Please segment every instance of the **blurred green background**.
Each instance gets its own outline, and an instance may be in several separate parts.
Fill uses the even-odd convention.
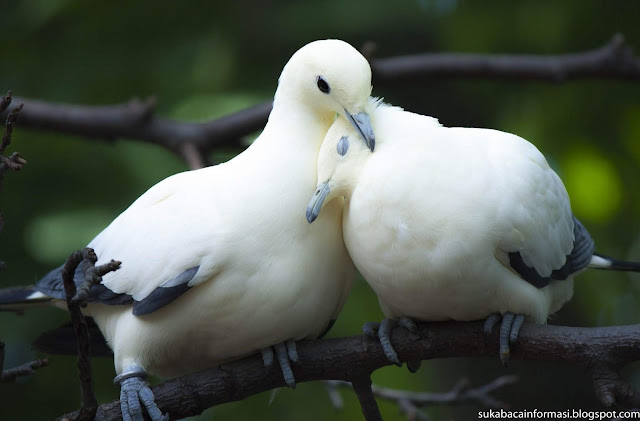
[[[640,48],[640,5],[633,1],[470,1],[456,0],[269,2],[255,0],[204,2],[193,1],[87,2],[72,0],[0,1],[0,93],[12,88],[16,96],[82,104],[110,104],[155,94],[161,115],[184,120],[207,120],[272,98],[281,68],[295,50],[312,39],[341,38],[359,48],[366,40],[378,43],[378,57],[424,52],[526,53],[548,54],[583,51],[605,44],[615,32],[623,32],[630,44]],[[640,261],[640,195],[636,194],[640,172],[640,83],[598,80],[579,81],[560,85],[532,82],[439,79],[379,84],[374,80],[374,94],[414,112],[435,116],[448,126],[488,127],[519,134],[536,145],[562,177],[572,198],[574,212],[590,230],[602,253]],[[33,282],[84,245],[145,190],[167,176],[186,169],[185,163],[161,148],[124,139],[110,143],[17,128],[12,146],[29,160],[22,172],[6,176],[0,206],[8,221],[0,238],[0,258],[7,262],[7,270],[0,273],[0,287]],[[508,372],[520,376],[520,383],[496,394],[516,409],[598,409],[590,379],[579,369],[563,365],[514,361],[507,370],[495,358],[442,360],[425,363],[417,375],[392,367],[377,371],[373,380],[383,386],[445,392],[463,376],[476,386]],[[55,357],[48,367],[14,385],[0,385],[0,420],[50,419],[79,407],[79,388],[74,357]],[[594,271],[578,278],[574,299],[550,321],[555,324],[593,326],[640,323],[638,277]],[[270,404],[270,393],[207,410],[199,419],[346,420],[361,419],[356,399],[344,390],[347,407],[341,412],[334,411],[321,384],[309,383],[292,390],[280,390]],[[0,313],[0,338],[7,343],[5,366],[10,367],[38,357],[29,344],[40,332],[66,322],[67,314],[55,309],[40,309],[21,316]],[[356,335],[364,321],[382,318],[374,295],[360,279],[330,336]],[[118,397],[111,359],[95,359],[94,367],[97,398],[102,403]],[[475,419],[479,406],[428,408],[431,419]],[[380,402],[385,420],[404,419],[394,405]],[[628,370],[627,376],[640,386],[640,370]],[[215,160],[227,159],[238,151],[216,152]]]

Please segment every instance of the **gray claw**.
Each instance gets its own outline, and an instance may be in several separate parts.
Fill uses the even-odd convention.
[[[490,335],[493,328],[500,318],[502,318],[499,335],[499,355],[500,359],[506,368],[511,356],[510,345],[513,345],[517,341],[519,332],[524,320],[524,315],[520,314],[515,314],[511,312],[506,312],[502,316],[498,313],[491,314],[486,320],[484,326],[484,331],[485,335]]]
[[[414,321],[407,317],[403,317],[397,320],[398,327],[399,326],[404,327],[411,332],[415,332],[417,331],[417,327]]]
[[[121,384],[120,401],[123,421],[144,421],[143,405],[152,421],[165,421],[169,419],[169,415],[164,415],[158,407],[155,401],[153,393],[145,381],[146,373],[141,367],[133,365],[126,368],[125,372],[116,377],[115,381]]]
[[[295,347],[295,343],[291,342],[294,345],[289,345],[288,341],[273,345],[273,348],[277,357],[285,382],[292,388],[296,388],[296,383],[295,378],[292,371],[290,363],[290,358],[295,357],[295,362],[299,359]],[[263,353],[263,361],[264,359],[264,351]]]
[[[399,319],[384,318],[381,323],[375,322],[366,322],[363,326],[362,331],[367,336],[376,338],[379,340],[387,359],[397,366],[401,367],[402,363],[399,359],[391,343],[391,332],[397,325],[405,328],[412,332],[416,332],[417,330],[416,324],[410,319],[406,317],[403,317]],[[414,372],[418,370],[420,366],[420,361],[407,364],[410,371]]]
[[[268,370],[272,367],[273,363],[274,357],[273,349],[270,347],[266,347],[268,348],[264,348],[261,350],[263,361],[263,363],[266,369]]]
[[[291,361],[291,362],[296,363],[299,361],[296,344],[294,340],[291,339],[286,341],[286,347],[288,356]]]
[[[499,339],[500,343],[500,358],[503,364],[506,366],[510,358],[510,353],[509,340],[515,316],[513,312],[506,312],[503,316],[500,331],[500,335]]]
[[[497,324],[501,317],[500,313],[492,313],[486,320],[484,326],[484,335],[489,336],[492,332],[493,327]]]
[[[153,393],[149,387],[145,386],[139,393],[139,396],[147,411],[149,415],[152,420],[169,421],[169,414],[162,414],[161,410],[157,406],[155,403],[155,398]]]
[[[378,330],[380,326],[380,323],[376,322],[365,322],[365,323],[362,328],[362,331],[364,335],[374,338],[378,338]]]
[[[519,314],[515,316],[512,326],[510,334],[509,341],[510,345],[512,345],[517,341],[520,329],[521,328],[524,321],[524,315],[520,314]]]
[[[378,336],[384,352],[387,358],[393,363],[399,367],[401,367],[402,363],[399,359],[391,343],[390,335],[392,330],[396,325],[396,321],[392,319],[385,318],[380,324],[378,331]]]

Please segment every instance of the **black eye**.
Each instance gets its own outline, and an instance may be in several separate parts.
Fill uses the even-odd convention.
[[[316,83],[317,81],[317,86],[320,91],[326,94],[330,93],[330,88],[328,83],[326,81],[322,76],[317,76]]]

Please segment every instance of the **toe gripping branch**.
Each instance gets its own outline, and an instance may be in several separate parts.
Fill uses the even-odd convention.
[[[121,385],[120,402],[123,421],[140,421],[144,420],[142,407],[143,405],[152,421],[169,421],[169,415],[162,413],[155,402],[155,398],[153,393],[146,382],[147,374],[145,370],[141,367],[136,365],[126,367],[125,371],[114,378],[114,383]]]
[[[273,346],[261,349],[264,367],[269,370],[273,366],[274,356],[274,350],[284,378],[288,386],[292,388],[296,388],[296,383],[290,363],[290,362],[297,363],[299,360],[295,341],[291,339]]]
[[[502,315],[498,313],[491,314],[486,320],[484,326],[484,332],[486,336],[490,335],[494,326],[502,319],[499,336],[499,357],[505,367],[510,360],[511,352],[510,346],[516,343],[517,341],[520,329],[524,321],[524,315],[520,314],[515,314],[511,312],[507,312]]]
[[[403,327],[412,332],[417,332],[417,328],[414,322],[406,316],[398,319],[385,318],[380,323],[374,322],[369,322],[365,323],[362,329],[364,334],[367,336],[378,339],[386,356],[389,361],[401,368],[402,364],[391,342],[391,333],[394,328],[399,327]],[[406,363],[408,368],[414,374],[420,367],[420,361],[410,361]]]

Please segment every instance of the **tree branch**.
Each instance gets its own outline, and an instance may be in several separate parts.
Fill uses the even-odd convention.
[[[17,151],[8,157],[4,156],[5,149],[10,145],[14,126],[23,107],[22,103],[7,114],[5,126],[0,142],[0,192],[2,189],[2,181],[7,170],[15,171],[19,171],[26,162]],[[6,110],[12,102],[12,92],[10,91],[0,101],[0,112]]]
[[[90,338],[88,325],[79,307],[85,303],[91,287],[101,282],[101,276],[119,268],[120,263],[112,260],[109,264],[94,267],[98,259],[93,249],[86,248],[72,253],[66,262],[61,273],[65,289],[67,305],[78,343],[78,369],[81,386],[81,408],[75,419],[79,421],[90,421],[94,419],[98,406],[93,389],[90,354]],[[74,282],[74,275],[79,265],[83,265],[84,280],[78,291]]]
[[[579,53],[556,55],[528,55],[524,54],[504,55],[447,53],[443,54],[422,54],[373,60],[371,64],[374,78],[378,80],[438,77],[443,78],[495,78],[545,81],[559,83],[571,80],[593,78],[640,81],[640,58],[634,56],[632,48],[627,45],[623,35],[617,33],[608,44],[595,50]]]
[[[21,116],[19,124],[25,128],[77,135],[92,139],[111,141],[121,138],[133,139],[163,146],[181,157],[190,151],[185,152],[185,144],[190,144],[202,153],[208,153],[214,148],[228,146],[238,146],[242,137],[262,128],[265,124],[271,108],[271,103],[265,103],[204,123],[182,122],[155,116],[155,99],[140,101],[135,99],[127,103],[107,106],[68,105],[20,98],[27,106]],[[4,113],[0,113],[0,118],[4,118]]]
[[[26,162],[17,152],[8,157],[4,157],[4,152],[11,142],[12,133],[13,127],[24,104],[20,104],[11,111],[7,116],[5,127],[0,142],[0,192],[2,189],[2,182],[4,174],[8,169],[15,171],[19,171]],[[4,371],[5,344],[0,340],[0,383],[9,383],[14,382],[16,378],[33,374],[36,369],[46,366],[49,362],[49,359],[36,360]],[[0,112],[4,111],[8,108],[12,101],[12,93],[10,90],[5,96],[0,99]],[[3,215],[0,211],[0,232],[3,229],[5,220]],[[5,269],[5,263],[0,260],[0,270]]]
[[[27,106],[18,123],[26,128],[78,135],[88,138],[112,141],[119,138],[126,138],[155,144],[165,147],[187,161],[192,169],[207,164],[203,157],[216,147],[233,146],[238,147],[242,137],[260,129],[265,125],[271,108],[271,101],[204,123],[182,122],[155,116],[155,98],[143,101],[135,99],[125,104],[98,106],[55,104],[37,100],[21,99]],[[496,78],[545,81],[558,83],[576,79],[593,78],[633,81],[640,81],[640,58],[635,56],[622,35],[618,34],[607,44],[595,50],[579,53],[559,55],[492,55],[453,53],[434,53],[378,59],[371,58],[376,46],[368,42],[363,48],[363,52],[371,62],[374,83],[391,82],[405,79],[458,78]],[[0,108],[0,118],[5,118],[7,112]]]
[[[366,421],[383,421],[372,389],[371,379],[369,374],[363,374],[358,376],[355,376],[351,382],[352,387],[359,401],[363,414]]]
[[[20,366],[5,370],[3,370],[5,347],[4,343],[0,340],[0,383],[12,383],[19,377],[30,375],[34,374],[35,370],[48,365],[50,361],[47,359],[41,359],[29,362]]]
[[[507,404],[498,400],[490,395],[494,391],[517,382],[517,376],[511,375],[506,375],[497,378],[487,384],[471,389],[468,379],[462,379],[449,391],[444,393],[420,392],[392,389],[374,385],[370,387],[375,397],[391,401],[397,404],[401,412],[410,420],[427,420],[426,414],[420,412],[420,408],[438,405],[461,405],[471,403],[476,403],[491,408],[506,408]],[[343,407],[340,395],[335,396],[335,388],[352,388],[352,384],[348,382],[339,380],[326,381],[330,393],[331,399],[337,410]]]
[[[596,395],[604,405],[633,405],[637,402],[627,394],[605,392],[620,389],[617,385],[627,385],[617,374],[620,368],[633,361],[640,360],[640,325],[610,327],[586,328],[525,324],[522,328],[518,342],[512,349],[512,359],[564,362],[584,367],[591,371],[597,391]],[[286,385],[279,371],[266,372],[259,355],[224,364],[218,367],[167,381],[152,388],[161,411],[176,419],[199,414],[208,407],[245,398],[252,395]],[[362,335],[343,338],[319,340],[301,343],[298,348],[301,364],[293,368],[297,383],[321,380],[338,380],[351,381],[365,373],[369,373],[389,364],[378,342]],[[485,339],[482,322],[442,322],[419,324],[416,334],[401,328],[394,330],[392,336],[394,347],[402,361],[457,357],[472,357],[489,356],[498,358],[498,334]],[[119,402],[115,401],[100,406],[96,416],[96,420],[116,420],[121,416]],[[594,370],[605,361],[613,371]],[[72,420],[76,413],[66,415]]]

